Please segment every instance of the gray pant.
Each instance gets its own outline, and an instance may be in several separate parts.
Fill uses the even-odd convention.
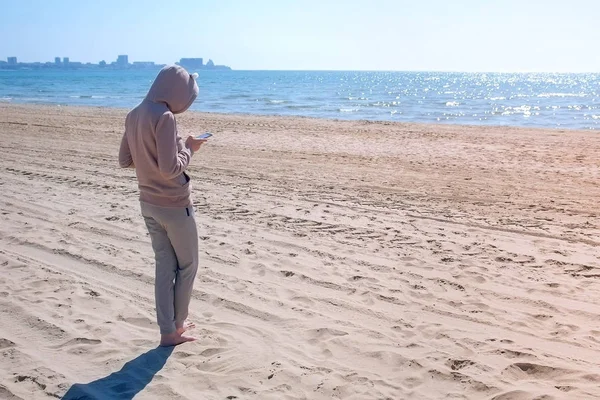
[[[187,317],[190,300],[198,265],[198,236],[193,207],[181,208],[170,208],[155,206],[141,201],[141,209],[151,240],[156,262],[155,294],[157,319],[161,334],[168,334],[174,332],[177,326],[181,326]]]

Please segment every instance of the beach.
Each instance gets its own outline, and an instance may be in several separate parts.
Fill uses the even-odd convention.
[[[134,170],[118,168],[117,154],[126,112],[122,109],[0,104],[0,399],[77,398],[78,393],[104,393],[108,398],[165,399],[589,399],[600,398],[600,243],[599,179],[600,135],[591,131],[354,121],[189,112],[177,117],[181,136],[209,131],[215,135],[194,157],[190,169],[200,240],[200,263],[190,310],[198,341],[166,350],[159,349],[154,307],[154,256],[140,210]]]

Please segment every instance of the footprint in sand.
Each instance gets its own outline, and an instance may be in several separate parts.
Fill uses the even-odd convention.
[[[24,399],[14,394],[7,388],[3,385],[0,384],[0,399],[9,400],[22,400]]]
[[[538,364],[521,362],[519,363],[514,363],[510,365],[503,371],[503,375],[508,375],[512,377],[512,379],[519,380],[528,380],[535,379],[549,381],[556,381],[570,377],[572,378],[576,371],[555,367]]]
[[[0,338],[0,350],[3,349],[13,347],[17,346],[16,345],[15,343],[9,340],[4,338]]]
[[[59,345],[53,346],[53,348],[58,349],[62,349],[67,347],[71,347],[81,345],[97,345],[101,343],[102,343],[102,341],[97,339],[93,339],[82,337],[77,337]]]
[[[329,328],[317,328],[319,329],[314,329],[306,331],[308,338],[309,336],[309,341],[317,342],[321,342],[326,341],[332,338],[344,336],[348,335],[348,333],[344,331],[337,330]]]
[[[266,272],[266,269],[264,265],[262,264],[258,264],[251,267],[251,271],[255,273],[259,276],[264,276]]]
[[[473,361],[469,360],[454,360],[450,359],[446,364],[448,367],[454,371],[457,371],[475,364]]]
[[[148,318],[144,317],[124,317],[120,314],[117,318],[118,321],[122,321],[124,322],[138,327],[150,329],[155,329],[154,322]]]
[[[293,296],[289,298],[291,299],[290,300],[294,302],[299,303],[305,306],[309,306],[314,305],[315,302],[308,297],[306,296]]]
[[[520,390],[516,390],[507,392],[495,396],[490,400],[528,400],[533,398],[536,397],[532,395],[532,393]],[[537,397],[541,399],[544,397]]]

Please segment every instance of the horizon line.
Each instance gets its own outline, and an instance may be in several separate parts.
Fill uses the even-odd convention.
[[[541,70],[529,70],[523,71],[513,70],[509,71],[475,70],[441,70],[431,69],[413,70],[405,69],[407,70],[375,69],[236,69],[232,68],[228,70],[200,70],[204,73],[209,72],[209,73],[218,72],[226,73],[239,72],[360,72],[383,73],[453,73],[476,74],[582,74],[600,74],[600,71],[563,71]],[[20,68],[0,68],[0,71],[11,71],[24,70]],[[164,64],[156,64],[157,69],[162,65],[166,66],[175,65],[175,63],[171,64],[168,63]],[[125,71],[129,69],[115,69],[119,71]],[[69,71],[77,70],[79,68],[74,68]],[[188,69],[194,71],[197,69]],[[152,69],[148,67],[147,69]]]
[[[554,70],[466,70],[444,69],[337,69],[333,68],[329,69],[318,68],[298,69],[293,68],[287,69],[283,68],[246,68],[238,69],[228,66],[231,69],[227,72],[319,72],[373,72],[394,73],[398,72],[405,73],[468,73],[491,74],[533,74],[537,73],[542,74],[600,74],[600,71],[576,71]],[[156,67],[176,65],[179,62],[167,63],[163,63],[152,61],[140,61],[143,62],[150,62],[154,63]],[[41,61],[25,62],[20,61],[16,64],[52,63],[48,61],[46,62]],[[73,62],[85,65],[89,63],[95,66],[99,66],[99,63],[74,61]],[[134,65],[132,62],[127,65]],[[5,68],[3,70],[12,70]],[[108,62],[106,65],[109,66]]]
[[[300,69],[292,68],[288,69],[284,68],[247,68],[235,69],[228,65],[223,64],[223,66],[228,66],[233,71],[260,71],[283,72],[402,72],[406,73],[421,72],[450,73],[470,73],[493,74],[533,74],[537,73],[560,74],[600,74],[600,70],[596,71],[582,71],[550,70],[541,69],[521,70],[467,70],[445,69],[393,69],[383,68],[367,69],[325,68],[316,68]],[[166,66],[175,65],[183,59],[188,58],[193,58],[204,59],[204,57],[181,57],[179,61],[169,62],[166,63],[146,60],[144,61],[131,61],[127,63],[132,66],[134,62],[147,62],[154,63],[157,67],[162,65]],[[84,61],[70,61],[76,63],[97,65],[104,60],[108,66],[114,62],[106,62],[104,59],[96,62]],[[48,61],[18,61],[18,64],[30,64],[39,63],[43,64],[52,63],[52,60]],[[20,58],[17,56],[7,56],[6,59],[13,57]]]
[[[454,70],[432,69],[370,69],[268,69],[232,69],[232,71],[242,72],[245,71],[249,72],[253,71],[257,72],[261,71],[280,72],[425,72],[448,73],[491,73],[489,74],[498,73],[555,73],[592,74],[600,74],[600,71],[564,71],[542,70],[506,70],[502,71],[498,70],[497,71],[487,70]]]

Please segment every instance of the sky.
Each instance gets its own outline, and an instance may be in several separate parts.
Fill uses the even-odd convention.
[[[173,1],[141,0],[109,0],[95,1],[69,0],[0,0],[0,59],[14,55],[22,62],[51,61],[56,55],[83,62],[114,61],[118,54],[128,54],[130,61],[153,61],[170,64],[184,57],[202,57],[238,70],[358,70],[524,72],[540,71],[561,72],[600,72],[600,0],[594,0],[327,0],[183,0]]]

